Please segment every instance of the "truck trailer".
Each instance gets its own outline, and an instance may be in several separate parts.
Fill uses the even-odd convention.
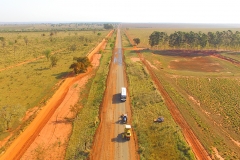
[[[127,95],[126,89],[127,88],[123,87],[121,89],[121,98],[120,96],[121,100],[122,101],[126,101]]]

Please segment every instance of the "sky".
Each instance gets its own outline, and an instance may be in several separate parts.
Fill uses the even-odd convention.
[[[240,0],[117,0],[44,0],[0,0],[0,22],[116,22],[147,23],[229,23],[240,24]]]

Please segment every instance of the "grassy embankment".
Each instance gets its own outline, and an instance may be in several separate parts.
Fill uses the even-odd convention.
[[[240,68],[227,61],[208,56],[203,57],[195,55],[192,53],[188,53],[193,57],[182,56],[178,53],[170,53],[166,51],[154,51],[154,55],[151,51],[142,53],[146,59],[158,69],[153,69],[161,82],[174,101],[185,118],[201,142],[212,156],[216,158],[216,154],[213,148],[217,148],[219,155],[226,159],[240,159],[239,148],[234,141],[240,142],[240,135],[239,137],[240,129],[239,105],[240,97],[238,96],[240,93]],[[195,67],[200,64],[195,60],[201,57],[206,60],[202,64],[201,66]],[[238,54],[231,54],[231,58],[238,59]],[[213,65],[217,66],[218,70],[210,70]],[[206,70],[200,68],[205,65],[209,68],[204,69]],[[222,54],[230,57],[228,53],[223,53]],[[172,66],[177,63],[179,65]],[[192,64],[188,66],[187,64]]]
[[[50,67],[50,60],[48,61],[45,57],[26,64],[11,68],[0,72],[0,81],[1,85],[0,90],[1,94],[0,101],[0,109],[5,106],[18,106],[17,110],[21,111],[21,115],[13,116],[9,125],[10,129],[6,131],[6,119],[5,121],[1,115],[0,122],[0,137],[1,141],[5,137],[20,124],[20,121],[26,110],[30,109],[36,106],[39,108],[46,103],[60,84],[56,84],[66,75],[70,72],[69,67],[73,61],[73,57],[77,57],[86,55],[93,48],[107,35],[108,31],[98,31],[102,34],[100,36],[92,31],[69,31],[65,32],[58,32],[52,36],[50,36],[50,32],[13,32],[1,33],[1,37],[5,37],[6,46],[0,48],[0,69],[31,59],[42,56],[44,51],[47,49],[51,49],[59,59],[55,67]],[[70,47],[75,44],[77,49],[74,51],[69,50]],[[24,37],[28,37],[28,45],[25,44]],[[15,38],[18,42],[12,45],[8,42],[14,42]],[[26,126],[31,120],[22,125]],[[17,47],[14,54],[14,46]],[[41,35],[45,33],[45,37]],[[49,41],[52,37],[53,41]]]
[[[138,151],[140,154],[140,159],[167,159],[187,159],[195,159],[193,153],[185,141],[180,129],[176,123],[175,123],[160,94],[157,90],[149,75],[147,70],[141,62],[136,62],[132,61],[132,58],[137,58],[137,54],[132,51],[125,51],[125,58],[126,62],[127,74],[129,86],[130,96],[132,108],[133,122],[133,127],[137,135],[139,148]],[[154,123],[153,119],[158,117],[163,116],[165,121],[162,123]],[[123,36],[123,46],[125,47],[129,46],[129,42],[127,40],[125,36]]]
[[[99,67],[95,74],[95,76],[90,79],[85,87],[80,94],[81,99],[77,106],[82,106],[76,118],[73,123],[73,129],[72,134],[69,141],[66,154],[65,159],[87,159],[91,148],[95,132],[98,126],[99,122],[98,116],[100,107],[103,97],[105,89],[106,80],[108,73],[110,61],[112,54],[112,50],[109,44],[114,44],[114,37],[116,34],[114,33],[112,37],[109,41],[106,48],[102,53],[101,62]]]

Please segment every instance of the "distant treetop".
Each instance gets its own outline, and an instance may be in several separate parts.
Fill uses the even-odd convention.
[[[104,24],[104,29],[113,29],[113,25],[111,24]]]

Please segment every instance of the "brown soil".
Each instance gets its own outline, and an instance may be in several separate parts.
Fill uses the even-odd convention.
[[[141,60],[138,58],[131,58],[131,59],[133,62],[137,62]]]
[[[223,69],[218,63],[213,63],[212,61],[205,57],[194,57],[192,58],[185,58],[185,60],[179,61],[180,60],[171,61],[169,67],[169,68],[177,70],[186,70],[198,72],[218,72]]]
[[[196,158],[200,160],[205,159],[203,160],[211,159],[209,155],[198,139],[193,132],[190,127],[185,120],[179,111],[177,107],[174,103],[171,98],[166,91],[161,83],[158,79],[150,65],[147,62],[139,51],[136,51],[138,55],[138,56],[142,62],[146,67],[148,70],[150,75],[157,87],[165,101],[166,104],[172,116],[175,121],[181,128],[184,136],[189,145],[193,151],[195,155]],[[130,40],[132,40],[131,36],[130,38],[127,32],[125,32],[127,36],[131,43],[131,44],[135,44]]]
[[[89,68],[87,72],[79,75],[75,77],[70,77],[66,78],[59,88],[47,104],[38,114],[38,115],[23,133],[16,139],[14,141],[5,153],[0,158],[5,160],[16,159],[20,159],[21,157],[24,159],[40,158],[41,159],[46,156],[52,157],[50,159],[58,159],[64,157],[65,153],[64,151],[66,146],[67,138],[71,130],[71,126],[69,122],[73,117],[73,113],[71,113],[69,107],[74,105],[78,100],[77,93],[75,93],[87,80],[93,68]],[[89,59],[92,60],[93,64],[98,65],[99,61],[100,55],[94,55],[94,53],[98,53],[99,49],[104,49],[106,42],[105,38],[88,56]],[[49,155],[50,152],[44,152],[49,149],[56,153]],[[111,36],[113,32],[111,31],[107,36]],[[29,147],[32,143],[32,145],[29,149]]]

